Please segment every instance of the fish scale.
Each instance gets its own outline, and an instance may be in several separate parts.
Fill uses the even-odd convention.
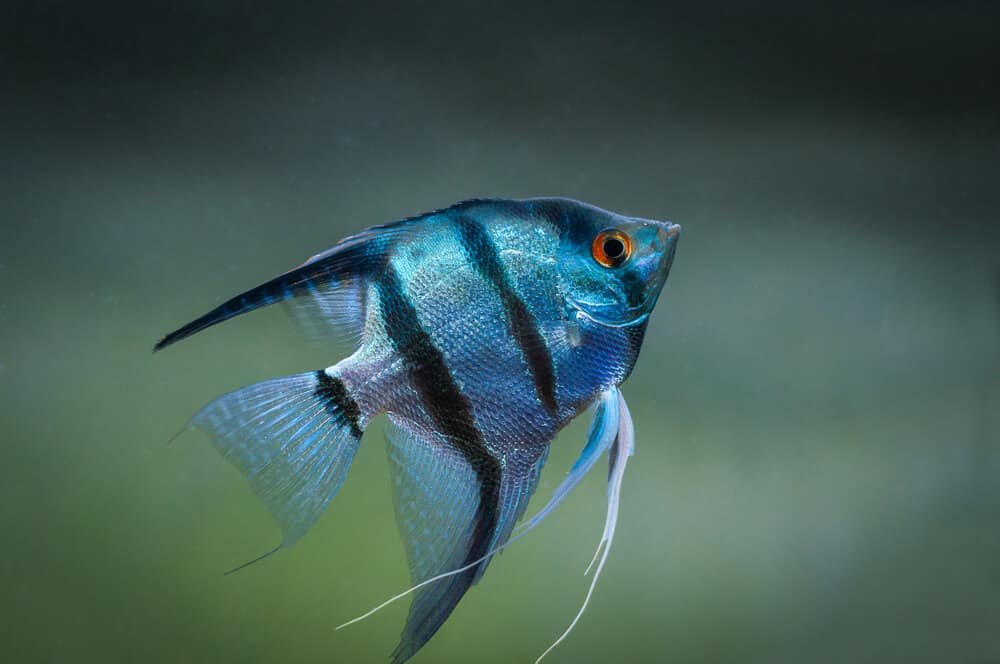
[[[613,541],[624,466],[633,449],[633,425],[619,388],[636,363],[648,320],[670,271],[680,229],[676,224],[623,216],[569,198],[475,200],[364,231],[309,259],[305,264],[232,298],[165,337],[155,347],[156,351],[232,317],[281,301],[289,301],[314,333],[348,329],[357,341],[355,353],[328,368],[267,381],[231,392],[206,405],[191,422],[208,433],[222,454],[246,474],[251,486],[282,527],[283,541],[272,553],[291,545],[309,530],[344,482],[367,425],[382,412],[389,416],[388,444],[397,522],[406,547],[413,586],[414,599],[392,661],[400,664],[416,654],[442,626],[472,584],[481,578],[495,553],[539,524],[605,452],[610,460],[608,513],[590,593]],[[583,453],[546,506],[511,537],[535,490],[552,439],[574,418],[593,405],[596,413]]]

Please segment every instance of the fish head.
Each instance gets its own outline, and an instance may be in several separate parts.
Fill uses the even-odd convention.
[[[655,306],[671,268],[681,228],[675,223],[625,216],[573,201],[562,216],[564,228],[560,244],[558,272],[568,305],[597,323],[610,326],[628,326],[643,322]]]

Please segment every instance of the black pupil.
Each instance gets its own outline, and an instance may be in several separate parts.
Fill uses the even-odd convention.
[[[619,239],[611,237],[605,240],[603,245],[603,249],[605,253],[609,258],[614,259],[620,258],[624,254],[625,248],[623,242]]]

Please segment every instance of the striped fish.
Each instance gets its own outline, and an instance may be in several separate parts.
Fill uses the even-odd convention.
[[[195,415],[190,424],[207,432],[222,455],[239,468],[282,528],[282,540],[276,551],[291,545],[306,533],[341,487],[364,432],[374,417],[386,412],[390,425],[388,440],[397,517],[416,593],[393,662],[400,664],[414,655],[438,630],[499,549],[508,543],[536,488],[550,442],[563,427],[589,407],[595,407],[593,425],[580,457],[545,508],[521,527],[524,534],[547,516],[606,451],[610,460],[608,514],[592,591],[613,539],[622,474],[633,445],[632,421],[618,388],[636,363],[648,319],[671,268],[680,227],[671,223],[626,217],[567,198],[474,201],[364,231],[309,259],[305,264],[235,297],[165,337],[155,347],[156,351],[223,321],[270,304],[289,300],[312,326],[324,333],[344,332],[356,342],[356,352],[330,367],[251,385],[216,399]]]

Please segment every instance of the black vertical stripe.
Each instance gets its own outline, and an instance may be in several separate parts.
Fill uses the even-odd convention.
[[[475,424],[471,403],[458,387],[447,366],[444,356],[421,325],[414,307],[405,293],[395,269],[390,263],[376,282],[386,331],[394,347],[404,359],[412,384],[421,396],[424,406],[437,427],[463,455],[476,474],[479,482],[480,497],[471,543],[464,564],[468,564],[484,555],[488,550],[499,516],[498,508],[501,476],[501,466],[486,447],[481,434]],[[476,567],[462,574],[471,585]]]
[[[455,222],[459,231],[463,247],[469,259],[483,277],[495,287],[508,318],[510,332],[521,350],[534,380],[536,392],[541,402],[549,412],[555,414],[557,407],[555,391],[555,376],[552,358],[538,328],[536,320],[509,280],[495,245],[481,224],[470,216],[463,215],[456,218]]]
[[[353,435],[360,439],[363,433],[359,420],[361,413],[360,408],[355,400],[350,395],[341,378],[329,376],[324,370],[320,370],[315,373],[317,384],[315,393],[325,404],[329,413],[342,423],[348,425]]]

